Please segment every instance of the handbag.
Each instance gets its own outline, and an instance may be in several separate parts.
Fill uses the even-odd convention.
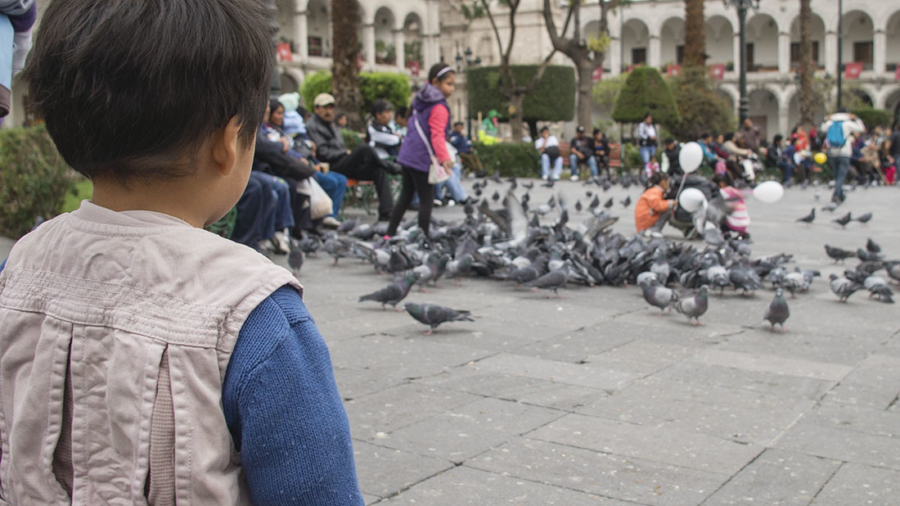
[[[420,125],[418,120],[418,116],[415,117],[415,125],[420,137],[425,145],[431,160],[428,177],[428,183],[433,185],[441,183],[447,180],[451,177],[449,172],[438,160],[434,153],[430,142],[425,135],[423,130]]]
[[[321,219],[333,213],[333,201],[312,176],[298,182],[297,187],[298,193],[309,195],[310,203],[310,218],[314,220]]]

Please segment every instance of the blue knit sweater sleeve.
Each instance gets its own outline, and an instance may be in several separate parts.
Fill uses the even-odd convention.
[[[348,420],[335,382],[329,352],[299,294],[291,287],[282,287],[254,309],[242,328],[227,370],[223,390],[223,401],[226,421],[240,455],[254,506],[280,505],[339,506],[364,504],[357,481]]]

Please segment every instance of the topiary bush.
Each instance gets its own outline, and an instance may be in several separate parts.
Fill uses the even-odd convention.
[[[475,152],[480,159],[485,170],[489,173],[499,170],[501,176],[507,177],[511,176],[534,177],[540,173],[539,163],[540,155],[532,143],[524,143],[504,142],[489,145],[477,142],[472,145]]]
[[[523,104],[523,121],[568,121],[574,119],[576,96],[576,84],[574,68],[566,66],[551,65],[546,68],[541,81],[525,98]],[[484,116],[491,110],[497,110],[503,117],[507,116],[509,101],[500,93],[499,86],[500,71],[498,66],[474,68],[467,70],[466,77],[471,96],[471,115],[475,118],[480,111]],[[512,70],[518,85],[524,85],[531,81],[538,69],[539,65],[513,65]]]
[[[868,130],[872,130],[877,126],[888,127],[893,119],[890,112],[880,109],[876,109],[870,107],[858,108],[850,111],[862,120]]]
[[[360,89],[363,99],[363,108],[360,112],[364,117],[370,114],[374,102],[379,99],[387,100],[393,104],[395,108],[408,105],[412,92],[408,77],[400,73],[376,72],[362,72],[360,76]],[[306,108],[312,112],[315,98],[319,93],[332,93],[332,78],[330,72],[321,71],[307,77],[300,88],[300,92]]]
[[[638,123],[644,119],[645,115],[649,112],[654,116],[654,122],[662,124],[670,128],[677,127],[681,118],[671,91],[669,87],[656,68],[649,67],[635,67],[627,78],[618,95],[613,112],[612,117],[615,121],[622,123]]]
[[[696,140],[704,132],[723,132],[734,131],[736,127],[736,121],[727,100],[716,91],[716,86],[705,67],[686,67],[679,76],[673,77],[670,81],[670,86],[680,114],[680,120],[675,124],[667,125],[673,137],[683,141],[689,141]]]
[[[12,128],[0,130],[0,200],[2,207],[0,214],[0,236],[17,239],[26,233],[33,227],[36,217],[50,219],[61,213],[66,195],[74,189],[74,174],[58,152],[44,126],[26,128]]]

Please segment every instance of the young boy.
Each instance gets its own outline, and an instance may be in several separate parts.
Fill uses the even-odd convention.
[[[94,182],[94,197],[76,211],[48,221],[16,243],[0,275],[0,495],[2,504],[183,504],[206,505],[363,504],[356,477],[348,423],[335,383],[327,348],[301,298],[302,288],[291,275],[254,251],[202,230],[233,207],[248,181],[257,129],[265,111],[273,60],[269,23],[264,4],[255,0],[158,0],[151,2],[54,1],[48,4],[25,75],[34,106],[67,163]]]

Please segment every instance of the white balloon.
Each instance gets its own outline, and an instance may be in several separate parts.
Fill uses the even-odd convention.
[[[782,197],[784,193],[784,189],[782,185],[775,181],[768,181],[758,184],[753,191],[753,194],[755,198],[762,202],[770,204],[778,202]]]
[[[706,201],[705,195],[699,190],[695,188],[689,188],[682,191],[678,199],[680,206],[689,212],[692,213],[702,208]]]
[[[689,142],[684,145],[680,151],[679,158],[680,166],[685,173],[692,173],[698,169],[703,159],[703,149],[697,142]]]

